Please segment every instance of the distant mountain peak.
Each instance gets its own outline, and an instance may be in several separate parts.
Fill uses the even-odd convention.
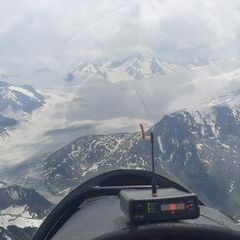
[[[99,70],[99,66],[94,63],[83,61],[79,62],[74,68],[74,72],[77,73],[97,73]]]
[[[71,73],[74,75],[74,80],[90,77],[95,79],[102,78],[110,82],[114,82],[129,81],[143,79],[147,78],[149,79],[158,77],[162,75],[174,73],[184,68],[179,65],[170,63],[169,61],[163,61],[148,54],[137,51],[133,52],[126,56],[113,61],[107,61],[104,63],[94,63],[85,61],[81,61],[74,66]]]
[[[6,131],[10,129],[22,120],[26,120],[26,116],[30,116],[33,112],[35,110],[41,107],[44,103],[44,97],[39,93],[30,85],[21,85],[23,86],[11,84],[7,82],[0,81],[0,134],[2,135]]]

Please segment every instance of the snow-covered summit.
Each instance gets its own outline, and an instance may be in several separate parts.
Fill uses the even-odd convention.
[[[108,61],[100,64],[91,62],[81,61],[74,66],[71,73],[75,75],[79,78],[94,77],[98,77],[103,78],[111,82],[119,82],[136,80],[146,78],[152,78],[157,77],[162,75],[171,74],[184,69],[184,67],[177,64],[174,64],[168,61],[164,61],[158,58],[153,57],[149,55],[144,54],[137,52],[133,52],[126,57],[113,61]]]
[[[27,113],[32,113],[32,111],[39,107],[44,103],[44,99],[43,96],[36,92],[35,89],[28,85],[19,86],[11,84],[4,82],[0,82],[0,112],[4,112],[7,109],[11,108],[12,111],[23,111]]]
[[[34,190],[20,187],[21,186],[14,186],[8,187],[4,186],[4,188],[0,188],[0,195],[1,199],[0,204],[0,239],[29,239],[34,232],[39,227],[43,220],[49,212],[53,207],[53,204],[40,195]]]
[[[21,86],[11,84],[6,82],[0,81],[0,132],[1,134],[8,131],[19,122],[27,119],[31,115],[33,111],[41,107],[44,103],[44,97],[36,91],[33,87],[29,85],[25,85]]]
[[[93,63],[85,62],[87,61],[81,61],[83,62],[79,62],[74,68],[74,72],[77,73],[93,74],[94,74],[98,73],[99,69],[99,66]]]
[[[176,64],[171,63],[167,61],[164,61],[158,58],[153,57],[148,55],[144,55],[138,52],[134,52],[134,53],[123,59],[118,61],[113,62],[108,68],[109,74],[112,72],[118,72],[124,74],[122,75],[126,74],[131,78],[137,80],[137,79],[154,77],[158,75],[162,75],[174,73],[182,69],[182,67]]]

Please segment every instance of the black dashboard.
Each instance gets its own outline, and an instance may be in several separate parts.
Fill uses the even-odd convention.
[[[116,170],[99,175],[81,185],[62,200],[53,210],[45,220],[31,240],[100,240],[107,239],[111,240],[126,239],[198,239],[240,239],[240,233],[237,225],[234,220],[217,210],[207,207],[199,200],[200,212],[200,218],[156,223],[150,223],[138,225],[132,225],[120,208],[119,194],[122,189],[147,189],[151,183],[151,172],[140,170]],[[167,188],[174,188],[182,191],[189,192],[186,188],[163,176],[157,175],[157,179],[158,187],[162,189]]]

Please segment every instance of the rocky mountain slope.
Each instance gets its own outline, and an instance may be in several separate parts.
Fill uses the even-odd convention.
[[[240,64],[239,60],[232,58],[213,60],[201,59],[201,58],[188,62],[174,62],[148,54],[139,52],[134,52],[124,57],[119,57],[115,60],[108,59],[98,59],[98,61],[92,62],[84,60],[78,60],[71,66],[69,71],[65,76],[65,82],[78,84],[86,81],[93,80],[98,81],[103,80],[107,82],[114,83],[137,81],[144,80],[151,81],[155,79],[163,81],[166,78],[169,82],[173,79],[178,79],[182,84],[188,78],[192,80],[196,78],[204,79],[210,77],[227,74],[236,70],[239,70]]]
[[[32,236],[37,229],[37,228],[28,227],[22,228],[20,228],[14,225],[11,225],[7,227],[7,229],[0,227],[0,239],[3,240],[24,240],[31,239]]]
[[[237,91],[228,95],[220,97],[200,106],[198,110],[183,110],[166,115],[150,129],[155,133],[155,152],[157,172],[166,174],[196,193],[202,201],[209,205],[237,218],[240,216],[240,202],[239,154],[240,140],[240,92]],[[91,135],[79,138],[41,160],[34,160],[12,167],[1,172],[1,179],[8,185],[18,184],[27,188],[32,188],[43,194],[46,198],[56,202],[87,178],[107,170],[118,168],[133,168],[150,169],[151,165],[150,156],[150,142],[140,139],[138,133],[115,133],[117,134]],[[36,196],[36,192],[31,190],[31,201],[27,202],[18,197],[14,201],[17,192],[25,196],[25,190],[19,187],[5,187],[0,189],[1,203],[0,208],[2,208],[0,216],[4,217],[2,223],[7,219],[7,224],[11,219],[13,212],[22,218],[29,218],[24,226],[20,224],[20,228],[29,227],[34,227],[37,219],[42,219],[52,206],[43,199]],[[42,206],[40,209],[36,208],[36,204]],[[8,223],[3,232],[10,227]],[[9,204],[9,195],[11,200]]]
[[[7,135],[17,124],[29,118],[33,111],[41,107],[44,103],[44,97],[40,94],[32,87],[29,85],[18,86],[6,82],[0,81],[0,134],[3,136]]]
[[[163,75],[172,74],[185,69],[185,67],[177,64],[172,63],[168,61],[164,61],[158,58],[142,54],[138,52],[135,52],[124,58],[114,61],[110,61],[102,63],[95,63],[83,61],[78,62],[73,68],[72,72],[68,74],[65,80],[68,81],[72,81],[76,78],[80,79],[87,78],[91,78],[91,77],[104,79],[110,82],[122,82],[126,81],[139,80],[145,78],[150,78],[157,77]]]
[[[240,132],[240,109],[238,104],[239,100],[239,91],[209,103],[207,107],[203,106],[197,111],[180,111],[165,116],[151,128],[155,131],[156,159],[158,166],[158,171],[163,171],[198,194],[200,198],[208,204],[218,208],[232,215],[240,215],[240,212],[234,211],[240,208],[238,199],[240,198],[239,177],[239,154]],[[16,182],[20,182],[25,186],[37,189],[45,195],[62,196],[82,182],[84,178],[92,174],[96,174],[107,169],[120,168],[140,168],[149,169],[150,165],[150,149],[149,142],[140,140],[137,133],[121,133],[117,134],[88,136],[79,138],[63,148],[43,159],[36,166],[32,163],[26,164],[18,171],[13,168],[1,176],[10,184]]]
[[[19,186],[9,186],[2,184],[0,191],[0,229],[0,235],[1,239],[9,239],[13,240],[18,239],[29,239],[39,226],[48,213],[53,208],[53,204],[37,193],[35,190],[23,188]]]

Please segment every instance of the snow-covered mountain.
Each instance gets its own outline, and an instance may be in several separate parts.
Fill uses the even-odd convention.
[[[224,106],[220,100],[215,106],[216,101],[214,101],[206,108],[205,106],[197,111],[180,111],[166,116],[154,126],[154,130],[156,138],[157,151],[156,155],[158,160],[159,171],[163,171],[188,187],[198,194],[203,201],[232,215],[240,215],[240,213],[235,210],[240,208],[238,199],[240,198],[239,176],[240,116],[239,93],[237,92],[224,98]],[[150,147],[148,142],[139,140],[137,133],[131,134],[119,134],[83,137],[75,141],[51,155],[43,161],[41,172],[44,179],[50,189],[57,192],[61,191],[66,192],[69,187],[71,188],[77,186],[85,176],[91,173],[96,173],[105,169],[120,168],[144,168],[148,169],[150,165]]]
[[[236,91],[230,94],[213,99],[206,104],[202,104],[197,110],[183,110],[166,115],[152,127],[155,135],[157,171],[170,176],[196,193],[202,201],[235,217],[240,217],[240,206],[239,202],[240,196],[239,158],[240,140],[240,91]],[[88,177],[109,169],[120,168],[132,168],[151,169],[150,142],[139,139],[138,133],[115,133],[117,134],[92,135],[79,138],[41,160],[37,159],[30,162],[25,162],[1,172],[1,180],[9,185],[18,184],[24,187],[35,189],[46,197],[56,202]],[[25,208],[21,204],[21,211]]]
[[[13,130],[13,129],[18,123],[18,121],[13,118],[5,117],[4,116],[0,114],[0,134],[2,138],[3,138],[10,135],[10,134]]]
[[[0,189],[0,226],[0,235],[1,239],[5,240],[25,239],[29,239],[36,230],[52,208],[53,208],[53,204],[37,193],[35,190],[23,188],[18,186],[9,186],[2,184],[2,186]]]
[[[35,189],[53,201],[57,201],[54,197],[60,196],[61,197],[65,195],[70,190],[80,184],[84,177],[96,172],[103,165],[109,163],[105,159],[109,160],[119,151],[119,147],[124,143],[128,143],[133,138],[132,133],[116,133],[118,134],[100,135],[96,135],[81,137],[68,145],[60,149],[42,160],[25,162],[1,171],[1,177],[8,185],[12,185],[16,183],[26,187]]]
[[[28,85],[19,86],[11,84],[6,82],[0,81],[0,131],[3,135],[8,134],[9,131],[21,121],[27,119],[31,115],[33,111],[41,107],[44,103],[44,97],[35,90],[32,86]]]
[[[147,78],[152,78],[157,77],[162,75],[171,74],[184,69],[183,66],[171,63],[168,61],[164,61],[160,59],[149,56],[145,56],[137,52],[127,57],[122,60],[111,63],[103,67],[109,80],[113,82],[118,80],[116,79],[121,79],[121,81],[135,80]]]
[[[40,94],[32,87],[28,85],[19,86],[10,84],[5,82],[0,82],[0,112],[4,112],[8,110],[10,110],[14,112],[22,112],[27,114],[31,114],[34,110],[38,108],[42,105],[44,101],[44,97]]]
[[[14,225],[11,225],[7,227],[7,229],[0,227],[0,239],[3,240],[26,240],[31,239],[32,235],[33,235],[37,228],[28,227],[20,228]]]
[[[110,82],[120,82],[136,80],[148,78],[155,78],[164,75],[171,74],[175,73],[184,69],[184,66],[172,63],[168,61],[164,61],[158,58],[155,58],[151,56],[146,56],[141,53],[135,52],[124,58],[116,61],[109,61],[105,63],[94,63],[83,61],[78,62],[73,68],[71,74],[75,77],[79,79],[92,78],[99,78],[104,79]]]
[[[240,65],[240,61],[235,58],[225,58],[213,59],[197,58],[187,62],[177,62],[172,61],[148,54],[138,52],[134,52],[125,57],[120,57],[115,60],[99,59],[94,62],[89,62],[84,59],[76,61],[68,70],[68,72],[65,76],[65,81],[74,85],[87,81],[89,84],[89,80],[94,80],[95,83],[104,81],[110,83],[126,83],[134,81],[145,81],[150,84],[152,80],[164,81],[165,79],[169,83],[176,81],[183,84],[188,80],[195,81],[200,79],[204,80],[211,77],[217,78],[222,75],[227,75],[232,72],[239,71]]]
[[[196,111],[186,110],[177,112],[164,116],[154,127],[158,152],[156,154],[158,167],[159,171],[163,171],[190,188],[200,196],[202,200],[213,206],[218,207],[228,213],[233,214],[233,210],[240,209],[239,203],[240,193],[238,168],[239,168],[240,119],[239,92],[235,92],[227,96],[216,99],[209,103],[208,107],[203,105],[200,109]],[[120,134],[96,135],[82,137],[72,142],[68,145],[43,159],[36,164],[32,163],[25,163],[2,173],[2,179],[10,184],[18,183],[30,188],[34,188],[41,192],[46,196],[51,196],[64,195],[71,189],[80,184],[83,179],[91,174],[114,168],[140,168],[149,169],[150,157],[150,147],[148,142],[140,140],[137,133],[118,133]],[[240,215],[236,210],[234,214]]]
[[[92,63],[87,63],[89,62],[81,61],[83,62],[79,62],[76,66],[75,65],[73,70],[74,72],[75,73],[76,73],[84,75],[92,74],[96,74],[102,69],[100,69],[101,67],[96,64]]]

